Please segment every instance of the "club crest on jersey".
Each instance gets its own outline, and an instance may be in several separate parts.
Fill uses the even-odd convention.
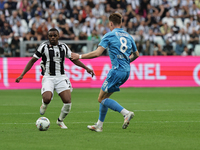
[[[53,50],[53,46],[51,45],[49,45],[49,50]]]

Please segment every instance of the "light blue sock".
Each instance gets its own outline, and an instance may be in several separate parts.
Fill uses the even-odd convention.
[[[100,102],[99,111],[99,120],[103,122],[104,122],[104,120],[106,116],[108,110],[108,106],[107,108],[104,104],[103,106]]]
[[[102,99],[101,104],[104,104],[102,105],[106,106],[111,109],[115,111],[118,111],[120,113],[123,108],[120,104],[113,100],[108,98],[107,98],[103,100]]]

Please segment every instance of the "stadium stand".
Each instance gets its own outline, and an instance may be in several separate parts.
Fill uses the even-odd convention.
[[[174,53],[178,41],[182,39],[182,43],[191,51],[186,55],[199,55],[200,25],[200,4],[199,0],[120,0],[116,1],[110,0],[0,0],[0,46],[5,52],[9,50],[7,46],[8,45],[11,51],[11,55],[5,54],[1,54],[1,57],[9,57],[32,56],[37,47],[42,41],[47,40],[47,30],[53,27],[59,29],[61,36],[60,40],[62,40],[69,45],[72,50],[79,53],[82,53],[93,50],[104,35],[110,31],[108,25],[108,16],[114,12],[120,12],[123,16],[123,21],[122,28],[131,34],[135,40],[141,55],[165,55],[166,53],[162,52],[157,53],[157,49],[163,51],[163,48],[166,44],[167,39],[173,47]],[[195,44],[191,45],[194,35],[197,35]],[[149,34],[151,29],[153,31],[152,35]],[[184,36],[183,37],[183,32],[188,35]],[[88,41],[90,41],[90,46],[88,47]],[[108,53],[103,54],[108,56]]]

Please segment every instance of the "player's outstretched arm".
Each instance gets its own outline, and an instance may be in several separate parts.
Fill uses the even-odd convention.
[[[33,65],[38,59],[34,57],[33,56],[29,62],[28,62],[21,75],[17,78],[15,82],[19,83],[22,78],[23,80],[23,76],[31,69]]]
[[[106,48],[104,48],[101,46],[99,46],[96,50],[85,54],[80,55],[76,53],[72,53],[71,55],[71,59],[73,60],[84,59],[89,59],[98,57],[102,54],[105,49]]]
[[[133,53],[131,53],[130,58],[130,62],[131,62],[138,58],[139,56],[139,52],[137,51]]]
[[[74,60],[70,59],[74,64],[85,69],[89,74],[91,74],[92,77],[95,75],[93,70],[84,65],[80,60]]]

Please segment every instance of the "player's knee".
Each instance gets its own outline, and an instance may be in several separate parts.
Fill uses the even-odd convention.
[[[69,99],[62,99],[63,103],[71,103],[71,98]]]
[[[45,104],[49,104],[51,100],[51,96],[46,96],[48,95],[44,96],[43,97],[43,101]]]
[[[64,95],[60,95],[61,99],[62,99],[63,103],[71,103],[71,96],[67,95],[63,96]]]

